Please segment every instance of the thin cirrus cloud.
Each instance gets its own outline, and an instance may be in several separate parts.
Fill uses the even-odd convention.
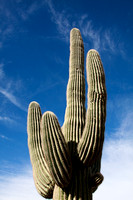
[[[6,39],[7,38],[13,34],[15,34],[17,28],[21,22],[22,21],[18,20],[19,18],[23,21],[25,21],[29,19],[31,15],[35,14],[40,9],[44,6],[47,6],[49,13],[50,13],[52,22],[56,24],[57,29],[61,37],[61,39],[66,40],[68,43],[69,39],[69,33],[72,28],[76,26],[77,27],[81,30],[82,34],[85,38],[88,42],[89,41],[93,48],[97,49],[95,50],[106,51],[111,51],[112,53],[116,53],[118,48],[116,48],[115,43],[111,34],[110,30],[105,30],[103,31],[100,26],[99,29],[96,29],[91,19],[89,19],[87,14],[79,15],[75,17],[71,17],[70,13],[68,14],[65,9],[61,12],[58,11],[54,5],[53,1],[51,0],[44,0],[46,1],[41,1],[38,3],[37,1],[33,1],[30,5],[28,5],[25,7],[21,7],[18,2],[17,6],[16,15],[15,15],[11,12],[10,8],[6,7],[6,11],[3,14],[5,20],[3,20],[3,24],[1,25],[0,34],[1,38],[0,45],[1,49],[3,46],[3,44]],[[3,3],[3,8],[1,8],[1,10],[5,10],[6,3]],[[74,19],[72,20],[69,19]]]
[[[0,79],[3,79],[4,75],[4,69],[3,71],[4,63],[0,63]]]
[[[87,15],[83,15],[82,17],[81,15],[81,18],[79,22],[80,27],[82,31],[83,36],[87,39],[88,39],[91,44],[92,44],[93,48],[99,51],[109,51],[115,54],[116,52],[117,54],[117,49],[115,45],[115,42],[113,38],[113,34],[112,36],[111,33],[109,29],[102,30],[101,26],[99,29],[97,29],[95,28],[92,21],[88,19],[88,17]]]
[[[61,13],[57,10],[56,9],[52,1],[53,0],[46,0],[45,2],[51,15],[51,20],[57,25],[57,29],[58,31],[68,43],[69,39],[69,33],[72,28],[76,26],[76,27],[80,29],[83,37],[84,37],[86,41],[90,43],[92,47],[93,48],[99,51],[109,51],[114,54],[116,54],[120,51],[123,55],[124,53],[124,51],[121,45],[122,44],[120,44],[116,46],[113,37],[113,35],[109,29],[107,29],[103,30],[100,26],[97,30],[95,27],[92,20],[88,18],[88,16],[87,14],[79,15],[75,17],[71,17],[71,16],[70,12],[69,15],[64,9]],[[121,48],[119,50],[119,45]],[[72,19],[73,19],[73,21],[69,20]]]
[[[43,1],[42,0],[39,4],[37,1],[33,1],[30,5],[26,5],[22,6],[21,1],[14,1],[13,4],[14,5],[16,6],[15,13],[13,9],[13,12],[8,3],[7,2],[3,0],[1,0],[0,11],[0,15],[1,19],[3,19],[1,23],[0,32],[0,46],[1,50],[4,46],[5,42],[8,38],[13,38],[11,37],[20,31],[21,33],[21,22],[24,21],[28,20],[31,15],[33,14],[42,7],[43,3]]]
[[[5,121],[11,123],[15,121],[10,118],[8,117],[3,116],[5,117],[1,116],[0,117],[0,121]]]
[[[33,1],[31,4],[26,6],[25,8],[20,6],[19,5],[20,2],[18,2],[17,13],[21,19],[25,21],[26,20],[28,20],[31,15],[35,14],[35,12],[37,12],[41,7],[42,9],[42,7],[44,3],[43,1]]]
[[[0,175],[0,199],[3,200],[23,200],[21,199],[30,200],[36,200],[45,199],[41,197],[37,192],[34,185],[32,176],[32,172],[30,168],[31,167],[25,167],[25,170],[19,174],[7,173],[9,174]]]
[[[68,42],[69,40],[69,33],[72,28],[76,26],[76,27],[80,29],[82,34],[86,41],[90,43],[92,49],[93,48],[94,48],[99,51],[109,51],[115,54],[119,51],[124,54],[124,51],[120,43],[116,46],[113,36],[112,31],[106,29],[104,30],[100,27],[96,29],[94,24],[92,20],[90,19],[89,18],[87,14],[81,14],[76,16],[76,15],[72,17],[71,14],[66,11],[68,10],[58,11],[52,0],[42,0],[38,2],[36,1],[31,2],[33,3],[21,5],[21,1],[16,1],[16,13],[14,14],[6,4],[3,0],[1,6],[2,15],[4,19],[1,26],[0,31],[0,48],[2,48],[4,43],[6,39],[7,38],[13,34],[19,33],[18,28],[21,24],[20,23],[27,20],[38,11],[44,7],[47,7],[51,18],[51,21],[56,24],[56,27],[60,35],[59,39],[60,38]]]
[[[133,127],[132,123],[127,123],[129,124],[127,126],[123,125],[123,121],[129,121],[131,122],[130,113],[126,115],[126,116],[122,121],[121,126],[116,131],[114,134],[114,137],[106,141],[104,147],[102,163],[102,171],[105,177],[105,179],[99,190],[95,193],[95,199],[98,200],[102,200],[106,199],[110,200],[115,199],[113,200],[122,199],[120,200],[128,199],[132,199],[132,195],[133,175],[132,171],[133,167],[133,147],[132,142],[133,144],[132,127]]]
[[[46,0],[45,3],[46,4],[51,15],[51,19],[57,26],[57,28],[59,32],[64,38],[67,42],[69,38],[69,33],[71,28],[71,24],[68,17],[67,13],[65,11],[59,12],[55,9],[53,2],[50,0]]]
[[[2,96],[6,98],[10,101],[10,102],[19,108],[24,111],[26,111],[26,108],[22,105],[17,97],[11,92],[13,90],[10,88],[13,88],[13,84],[12,86],[13,81],[11,80],[9,81],[7,82],[7,77],[4,71],[4,65],[5,65],[4,63],[0,63],[0,84],[1,82],[0,90],[0,94],[4,95]],[[10,119],[8,118],[0,118],[1,121],[2,119],[7,121],[8,120]],[[3,85],[8,89],[3,88],[2,85]],[[15,86],[16,85],[18,84],[14,82]],[[9,77],[8,79],[9,80]]]
[[[117,110],[117,115],[116,117],[120,120],[117,120],[120,125],[115,129],[113,131],[105,142],[103,151],[102,166],[102,171],[105,177],[105,179],[99,190],[95,193],[95,199],[97,200],[106,199],[110,200],[115,199],[113,200],[122,199],[120,200],[128,199],[132,199],[132,195],[133,175],[132,171],[133,167],[133,134],[132,136],[133,125],[132,120],[133,116],[132,103],[132,97],[128,98],[120,98],[119,96],[119,101],[113,101],[115,109]],[[105,134],[108,135],[108,133]],[[98,197],[101,196],[101,198]]]
[[[128,199],[132,199],[132,195],[133,175],[132,171],[133,167],[133,147],[132,145],[133,139],[131,143],[131,141],[127,139],[121,139],[117,140],[114,140],[106,141],[104,148],[102,164],[102,171],[105,178],[103,183],[99,188],[99,189],[95,194],[95,200],[103,200],[107,199],[109,200],[113,200],[122,199],[120,200]]]
[[[11,140],[9,138],[2,134],[0,134],[0,138],[4,140]]]
[[[13,95],[13,94],[6,90],[0,87],[0,93],[4,95],[10,102],[19,108],[24,111],[26,111],[26,108],[22,106],[18,99],[17,100],[16,96]]]

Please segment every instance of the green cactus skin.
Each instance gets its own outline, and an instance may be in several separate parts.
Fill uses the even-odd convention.
[[[79,30],[75,28],[70,31],[70,48],[69,71],[69,79],[67,87],[67,105],[65,113],[65,119],[62,128],[60,126],[57,117],[51,112],[45,112],[42,116],[39,104],[35,102],[30,103],[28,111],[28,121],[27,125],[28,139],[28,143],[31,161],[33,169],[33,175],[35,184],[38,191],[44,198],[53,198],[53,200],[92,200],[92,193],[94,193],[103,180],[103,176],[100,172],[101,164],[102,149],[104,140],[104,135],[106,115],[106,99],[105,76],[101,60],[97,51],[92,49],[87,53],[86,65],[88,89],[88,107],[86,113],[85,104],[85,89],[84,66],[84,47],[82,38]]]

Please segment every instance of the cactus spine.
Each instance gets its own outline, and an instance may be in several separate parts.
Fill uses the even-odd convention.
[[[104,138],[104,134],[106,115],[106,93],[104,72],[100,56],[96,50],[90,50],[87,55],[87,60],[86,64],[88,88],[88,107],[86,113],[85,104],[85,89],[84,66],[84,47],[82,38],[79,30],[75,28],[70,31],[70,48],[69,71],[69,79],[67,87],[67,104],[64,123],[61,128],[55,115],[51,112],[45,112],[42,116],[39,104],[35,102],[30,103],[28,111],[28,121],[27,125],[28,137],[28,143],[31,161],[33,169],[33,175],[35,184],[38,191],[44,198],[52,198],[55,200],[92,200],[92,194],[103,181],[103,177],[100,171],[100,165]]]

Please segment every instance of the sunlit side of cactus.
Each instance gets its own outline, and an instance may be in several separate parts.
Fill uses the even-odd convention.
[[[78,29],[75,28],[71,30],[70,37],[70,48],[69,71],[69,79],[67,87],[67,104],[64,123],[62,129],[60,126],[57,117],[51,112],[45,112],[42,116],[39,104],[33,101],[29,106],[28,115],[28,143],[31,161],[33,169],[33,175],[35,184],[38,191],[44,198],[52,198],[55,200],[92,200],[92,194],[103,180],[103,176],[100,172],[100,167],[104,135],[106,115],[106,99],[105,76],[100,56],[96,50],[90,50],[87,55],[86,67],[88,87],[88,107],[86,112],[85,105],[85,89],[84,66],[84,47],[81,35]]]

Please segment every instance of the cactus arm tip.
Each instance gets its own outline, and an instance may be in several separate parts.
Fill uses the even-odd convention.
[[[76,33],[80,33],[80,30],[77,28],[75,27],[71,29],[70,34],[70,35],[75,32]]]
[[[33,101],[29,104],[29,108],[31,108],[40,107],[38,103],[39,102]]]

